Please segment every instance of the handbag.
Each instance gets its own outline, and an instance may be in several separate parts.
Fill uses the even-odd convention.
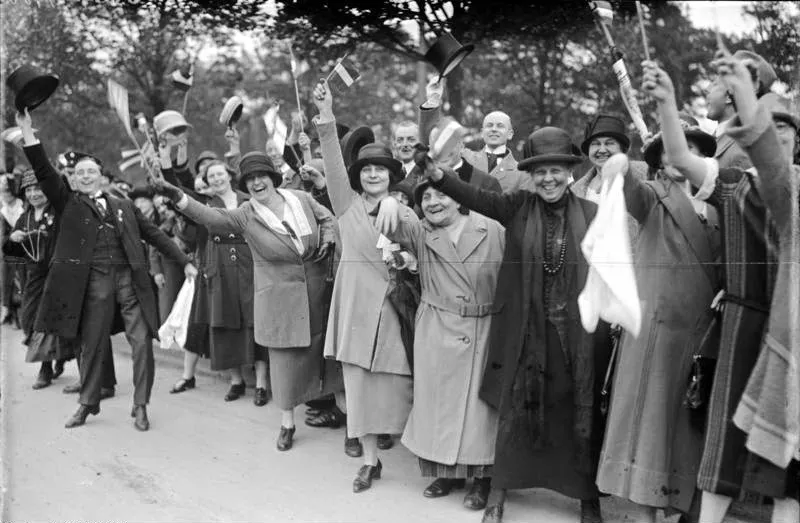
[[[691,410],[704,413],[709,402],[713,383],[721,335],[721,327],[722,323],[721,314],[721,300],[724,293],[720,293],[715,299],[710,308],[711,319],[695,351],[693,358],[692,368],[684,400],[684,405]]]

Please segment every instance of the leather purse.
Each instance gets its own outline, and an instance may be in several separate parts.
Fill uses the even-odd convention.
[[[712,318],[694,354],[692,368],[683,404],[692,411],[705,412],[709,402],[714,378],[721,333],[721,312],[715,309],[711,309]]]

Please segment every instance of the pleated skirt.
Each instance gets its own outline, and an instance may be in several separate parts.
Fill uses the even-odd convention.
[[[413,395],[413,384],[411,376],[374,372],[355,365],[341,363],[346,395],[347,424],[348,438],[361,437],[370,434],[401,434],[404,430],[412,405]]]

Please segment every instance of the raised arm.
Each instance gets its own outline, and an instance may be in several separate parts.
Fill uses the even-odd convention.
[[[658,201],[658,197],[653,187],[639,178],[632,172],[632,168],[628,158],[624,153],[618,153],[609,158],[603,166],[602,171],[603,178],[609,177],[617,173],[622,172],[624,177],[623,191],[628,212],[638,223],[644,223],[652,209]]]
[[[426,146],[429,146],[429,142],[431,130],[436,126],[441,119],[441,102],[443,94],[445,80],[443,79],[438,82],[432,80],[426,87],[426,101],[420,106],[418,117],[419,138],[421,143]]]
[[[660,123],[664,149],[667,159],[667,163],[679,171],[696,187],[701,187],[708,173],[708,167],[703,158],[691,152],[688,146],[680,120],[676,102],[673,84],[666,72],[658,67],[655,62],[646,61],[642,63],[644,69],[643,88],[656,100]]]
[[[469,209],[495,220],[506,226],[527,200],[527,191],[521,191],[503,194],[479,189],[463,181],[451,170],[446,173],[439,169],[434,169],[431,174],[432,183],[433,187],[449,196]]]
[[[183,266],[189,265],[191,261],[171,239],[153,223],[142,215],[136,207],[131,204],[142,239],[160,252]]]
[[[230,210],[208,207],[200,203],[177,187],[164,180],[152,180],[151,185],[156,192],[165,196],[174,202],[177,210],[196,223],[220,230],[229,233],[243,233],[247,226],[248,220],[248,215],[245,211],[245,206]]]
[[[318,131],[328,192],[335,215],[340,218],[352,204],[357,195],[350,186],[349,180],[336,130],[336,123],[332,108],[332,101],[330,90],[325,82],[319,82],[315,88],[313,99],[319,110],[319,114],[313,119]]]
[[[24,151],[26,156],[33,169],[42,190],[57,213],[61,214],[71,194],[60,175],[51,164],[42,145],[34,135],[31,118],[26,108],[24,113],[17,113],[17,123],[23,133]]]

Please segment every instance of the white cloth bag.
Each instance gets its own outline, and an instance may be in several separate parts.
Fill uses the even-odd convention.
[[[161,349],[170,349],[176,346],[181,349],[185,346],[195,286],[195,282],[194,278],[187,278],[184,282],[181,288],[171,311],[164,323],[160,328],[158,332]]]

